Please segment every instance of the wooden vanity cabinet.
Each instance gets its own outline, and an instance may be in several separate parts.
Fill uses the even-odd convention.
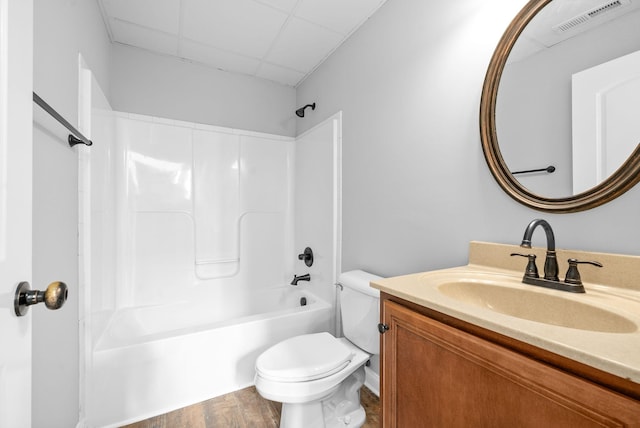
[[[443,315],[441,321],[426,315],[397,302],[391,301],[391,296],[383,292],[381,303],[382,322],[390,328],[381,336],[381,363],[382,419],[384,428],[454,427],[563,427],[616,427],[621,426],[640,427],[640,401],[537,359],[445,323],[449,317]]]

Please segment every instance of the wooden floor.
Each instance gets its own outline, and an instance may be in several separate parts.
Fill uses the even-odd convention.
[[[125,428],[278,428],[281,408],[281,404],[264,399],[257,392],[253,386],[245,389],[209,400],[162,415],[126,426]],[[380,428],[379,398],[364,386],[361,390],[361,401],[366,412],[367,418],[363,428]]]

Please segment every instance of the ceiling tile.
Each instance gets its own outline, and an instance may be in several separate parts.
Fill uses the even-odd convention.
[[[275,8],[285,12],[290,13],[298,2],[300,0],[254,0],[256,1]]]
[[[179,24],[179,16],[180,0],[102,0],[102,3],[108,15],[113,18],[116,18],[147,27],[173,34],[178,34]]]
[[[257,59],[246,57],[235,54],[216,48],[189,40],[183,39],[180,44],[180,56],[187,59],[203,63],[223,70],[253,75],[256,71],[260,63]]]
[[[300,0],[300,3],[295,12],[295,16],[308,20],[345,35],[350,33],[359,25],[363,22],[384,3],[384,0],[324,0],[320,1],[316,0]]]
[[[260,58],[266,54],[273,40],[281,29],[288,15],[265,5],[251,0],[183,0],[184,15],[183,28],[183,35],[188,38],[209,45],[219,47],[248,56]]]
[[[177,55],[178,51],[178,41],[177,37],[143,27],[138,26],[114,19],[112,19],[110,24],[112,31],[114,42],[117,42],[150,50],[155,52],[172,55]]]
[[[362,23],[387,0],[97,0],[100,4],[106,25],[112,41],[186,59],[216,68],[255,76],[294,86],[312,71],[329,55]]]
[[[263,63],[259,68],[255,76],[274,81],[291,86],[296,86],[305,75],[306,74],[267,63]]]
[[[289,21],[267,57],[268,62],[296,70],[306,72],[311,70],[331,52],[335,47],[339,45],[343,37],[342,35],[299,19],[294,18]]]

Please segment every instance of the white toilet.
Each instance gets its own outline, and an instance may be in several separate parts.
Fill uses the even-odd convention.
[[[361,427],[365,421],[365,412],[360,402],[360,390],[365,378],[364,365],[372,355],[379,353],[379,334],[377,328],[379,321],[379,291],[370,287],[369,282],[380,277],[358,270],[344,273],[338,279],[343,288],[340,294],[342,322],[345,338],[336,338],[327,332],[297,336],[285,340],[268,349],[257,358],[256,365],[255,386],[260,395],[269,400],[282,402],[280,428],[347,427]]]

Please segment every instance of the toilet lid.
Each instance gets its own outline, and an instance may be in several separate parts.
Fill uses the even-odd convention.
[[[327,332],[313,334],[308,334],[287,339],[266,350],[256,361],[256,370],[262,378],[285,382],[307,381],[326,377],[343,369],[350,361],[354,354],[346,345]]]

